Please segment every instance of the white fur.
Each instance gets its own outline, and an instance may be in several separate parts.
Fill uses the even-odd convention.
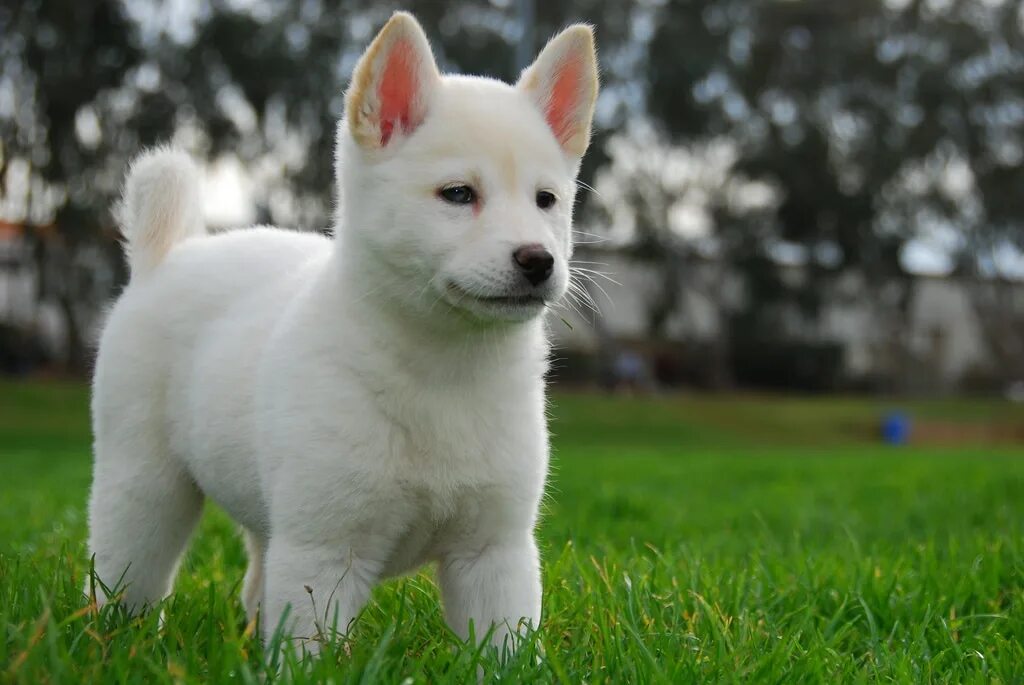
[[[522,89],[479,77],[445,76],[424,83],[426,116],[421,125],[378,147],[361,144],[343,120],[338,131],[339,207],[335,239],[262,227],[209,236],[200,225],[196,167],[182,154],[162,149],[142,156],[129,173],[121,215],[132,272],[131,282],[115,304],[102,336],[94,383],[95,473],[90,502],[90,547],[99,579],[111,586],[122,580],[122,601],[132,609],[156,602],[169,593],[177,564],[206,497],[218,503],[243,527],[251,560],[242,595],[250,615],[261,605],[264,634],[271,635],[289,605],[288,635],[309,639],[332,627],[345,631],[379,580],[436,560],[449,622],[459,635],[484,635],[493,624],[495,643],[541,617],[541,587],[534,531],[548,463],[543,381],[547,351],[540,304],[490,304],[473,296],[533,294],[552,304],[566,289],[572,203],[579,157],[561,149],[536,104]],[[517,246],[540,243],[556,257],[554,275],[537,289],[525,284],[510,255]],[[472,182],[483,197],[479,212],[442,201],[436,190],[453,181]],[[414,19],[399,13],[383,31],[414,32],[418,58],[433,60]],[[543,187],[559,197],[554,209],[538,210],[534,194]]]

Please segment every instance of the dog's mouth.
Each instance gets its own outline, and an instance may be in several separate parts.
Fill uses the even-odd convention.
[[[456,307],[478,315],[482,315],[492,318],[505,318],[519,320],[529,318],[545,307],[547,301],[539,295],[531,293],[512,293],[502,294],[474,293],[453,282],[448,282],[445,287],[445,296],[449,303]]]

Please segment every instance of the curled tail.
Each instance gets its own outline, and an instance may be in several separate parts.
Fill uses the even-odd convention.
[[[175,245],[189,237],[206,234],[206,228],[203,222],[200,187],[200,171],[188,155],[184,152],[168,148],[157,148],[144,153],[133,161],[127,176],[121,201],[115,211],[125,240],[125,251],[133,278],[147,274],[157,267]]]

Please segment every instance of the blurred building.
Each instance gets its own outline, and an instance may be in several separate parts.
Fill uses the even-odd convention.
[[[723,304],[741,302],[744,296],[739,278],[720,273],[722,264],[705,260],[694,267],[710,277],[684,279],[662,340],[652,340],[648,311],[663,285],[652,265],[617,251],[580,248],[574,256],[592,264],[615,282],[602,279],[588,290],[600,309],[599,318],[583,305],[555,312],[550,324],[558,354],[572,361],[564,376],[574,381],[590,373],[576,368],[604,356],[610,369],[614,369],[614,357],[624,349],[643,352],[653,376],[663,384],[709,385],[708,372],[718,346],[725,348],[738,385],[763,385],[808,390],[905,390],[928,393],[975,389],[996,389],[1017,379],[1005,376],[988,335],[989,314],[978,311],[977,290],[992,287],[992,283],[955,276],[911,275],[909,300],[904,314],[894,321],[890,303],[880,302],[857,272],[843,275],[820,315],[811,321],[794,309],[769,341],[757,340],[754,348],[722,332]],[[1002,282],[1006,319],[1024,320],[1024,282]],[[797,286],[807,278],[802,265],[786,266],[784,276]],[[713,292],[689,283],[721,283]],[[755,369],[775,363],[776,369]]]
[[[0,221],[0,373],[18,375],[47,369],[81,371],[81,367],[71,362],[79,357],[89,360],[106,303],[112,296],[118,276],[111,267],[112,262],[99,243],[71,251],[54,225],[29,225]]]
[[[62,357],[65,332],[60,311],[53,303],[42,301],[38,298],[39,270],[34,255],[33,244],[24,225],[0,221],[0,372],[15,374],[31,371],[50,360]]]

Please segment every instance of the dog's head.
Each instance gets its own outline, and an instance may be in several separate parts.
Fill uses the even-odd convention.
[[[338,166],[342,223],[341,250],[353,249],[361,259],[374,262],[362,273],[368,284],[425,313],[454,312],[477,322],[529,320],[564,295],[568,284],[572,212],[579,164],[588,144],[598,81],[592,29],[583,25],[571,26],[551,40],[514,86],[486,78],[440,74],[422,28],[410,14],[396,13],[361,57],[346,95],[346,116],[339,127]]]

